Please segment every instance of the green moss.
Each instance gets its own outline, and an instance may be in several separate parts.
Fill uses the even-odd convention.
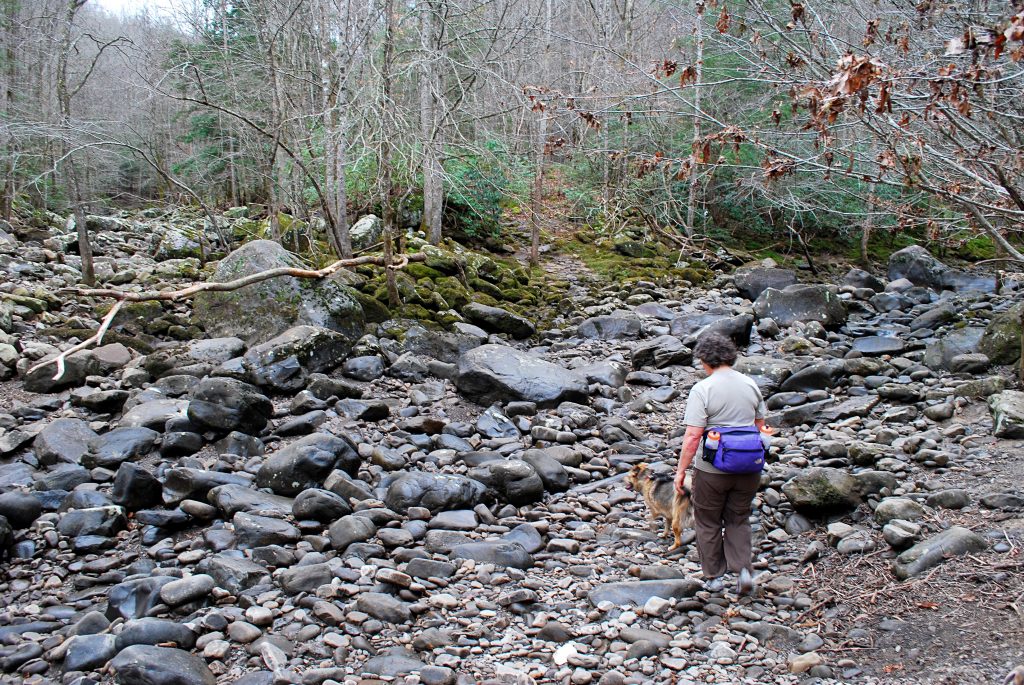
[[[464,322],[464,318],[455,311],[451,309],[446,309],[436,313],[434,317],[439,324],[447,328],[456,323]]]
[[[432,312],[417,304],[406,304],[396,309],[396,314],[403,318],[425,321],[432,320],[434,316]]]
[[[992,259],[998,256],[995,244],[988,236],[978,236],[977,237],[967,240],[961,248],[957,251],[958,255],[965,259],[972,261],[977,261],[987,259]]]
[[[438,270],[418,262],[412,262],[405,267],[404,271],[417,281],[424,278],[435,280],[443,278],[445,274]]]
[[[436,282],[437,293],[447,302],[449,306],[455,309],[460,309],[470,301],[470,293],[456,277],[443,277]]]
[[[481,292],[488,295],[496,300],[500,300],[502,296],[501,290],[496,286],[482,279],[477,278],[475,279],[471,279],[469,284],[472,289],[477,292]]]
[[[472,294],[471,301],[490,306],[500,306],[501,304],[497,299],[483,292],[477,291]]]

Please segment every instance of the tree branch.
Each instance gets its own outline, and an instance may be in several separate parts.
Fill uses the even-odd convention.
[[[42,361],[29,369],[30,372],[52,363],[58,367],[53,380],[59,380],[65,372],[65,361],[68,356],[96,344],[100,344],[111,324],[125,302],[158,301],[176,301],[192,297],[203,292],[221,292],[232,291],[273,278],[287,276],[310,279],[320,279],[330,276],[344,268],[366,265],[380,265],[391,271],[401,270],[411,262],[420,262],[426,259],[426,254],[419,253],[408,255],[402,255],[398,261],[388,264],[386,258],[379,256],[368,256],[338,260],[324,268],[315,270],[287,267],[266,270],[227,282],[204,282],[174,291],[153,291],[131,292],[115,289],[63,287],[60,292],[76,295],[80,297],[104,297],[116,300],[110,311],[106,314],[96,334],[53,357]]]

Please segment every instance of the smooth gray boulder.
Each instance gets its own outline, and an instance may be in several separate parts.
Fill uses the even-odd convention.
[[[888,266],[888,277],[890,281],[894,281],[905,278],[915,285],[927,287],[937,290],[943,290],[945,274],[950,268],[936,258],[924,247],[917,245],[911,245],[890,255]]]
[[[400,476],[389,485],[384,501],[392,510],[404,514],[411,507],[424,507],[435,513],[446,510],[459,509],[471,509],[482,501],[486,488],[482,482],[462,476],[421,472],[410,472]]]
[[[303,279],[287,276],[270,279],[229,292],[203,292],[194,299],[194,318],[210,335],[239,337],[251,346],[266,341],[294,326],[306,324],[335,331],[354,341],[362,334],[364,323],[363,310],[351,289],[341,281],[346,275],[342,273],[325,279]],[[211,281],[224,282],[280,267],[308,268],[302,261],[279,244],[270,240],[258,240],[247,243],[220,261]]]
[[[300,539],[300,531],[296,527],[280,519],[250,514],[240,510],[233,516],[232,521],[238,549],[251,549],[271,545],[282,545],[293,544]]]
[[[111,469],[115,469],[124,462],[135,460],[147,454],[152,451],[160,434],[153,430],[142,427],[120,427],[99,436],[90,442],[88,453],[82,457],[81,463],[88,468],[101,467]]]
[[[674,318],[670,323],[670,334],[680,339],[683,344],[692,348],[700,337],[708,333],[718,333],[730,338],[739,347],[745,347],[750,344],[753,327],[754,317],[747,313],[735,315],[728,312],[715,310],[705,313],[687,314]]]
[[[486,540],[478,542],[470,542],[454,545],[449,553],[450,559],[468,559],[481,563],[494,564],[495,566],[525,569],[532,567],[534,562],[533,558],[520,543],[501,540]]]
[[[311,374],[330,371],[342,362],[351,349],[354,338],[322,327],[306,325],[292,327],[267,341],[254,346],[243,355],[243,364],[251,381],[257,386],[270,388],[279,392],[295,392],[304,388]]]
[[[738,371],[751,377],[759,387],[765,397],[769,397],[779,389],[781,385],[791,374],[796,365],[793,361],[780,359],[773,357],[757,355],[741,356],[734,367]]]
[[[474,302],[470,302],[462,308],[462,314],[470,321],[478,325],[488,332],[506,333],[517,339],[523,339],[532,336],[536,331],[534,324],[526,318],[502,308],[489,306]]]
[[[363,216],[351,226],[349,232],[353,250],[362,250],[370,247],[380,241],[383,229],[383,224],[379,217],[372,214],[368,214]]]
[[[57,370],[56,364],[47,364],[39,366],[40,361],[33,365],[33,369],[26,374],[23,379],[24,388],[27,392],[40,393],[51,393],[68,387],[79,386],[84,382],[87,376],[99,373],[100,369],[100,364],[92,350],[81,350],[65,358],[65,369],[59,379],[55,377]]]
[[[842,284],[858,288],[864,288],[872,290],[877,293],[883,291],[885,287],[884,282],[875,276],[861,269],[855,268],[851,268],[843,278]]]
[[[400,600],[396,597],[387,594],[374,592],[363,592],[357,598],[355,604],[356,609],[382,621],[398,624],[407,623],[411,617],[411,610],[408,603]]]
[[[328,530],[328,536],[334,549],[342,552],[351,544],[368,540],[374,536],[377,530],[377,526],[367,516],[347,515],[334,522]]]
[[[118,618],[131,619],[143,618],[149,614],[155,606],[161,603],[160,592],[163,586],[172,582],[176,579],[171,576],[154,576],[127,580],[111,587],[107,593],[108,606],[105,613],[106,617],[112,621]]]
[[[762,292],[768,288],[782,289],[797,283],[797,276],[795,272],[787,269],[756,266],[738,268],[734,273],[734,283],[738,291],[746,298],[754,301]]]
[[[301,592],[314,592],[318,587],[329,584],[334,576],[331,566],[326,563],[300,565],[285,569],[277,576],[277,580],[283,589],[292,596]]]
[[[658,369],[673,365],[687,365],[691,363],[693,358],[691,349],[687,347],[675,336],[666,334],[655,338],[638,343],[634,346],[630,356],[633,368],[637,370],[641,369],[645,366],[652,366]]]
[[[120,427],[145,427],[162,432],[170,419],[186,419],[189,401],[180,399],[158,399],[135,405],[123,414],[120,423]]]
[[[502,345],[488,344],[469,350],[461,355],[458,362],[456,384],[460,392],[478,404],[489,405],[495,402],[524,401],[534,402],[539,406],[552,406],[564,401],[586,403],[589,397],[587,380],[579,374],[516,349]]]
[[[584,338],[606,340],[615,340],[636,338],[640,333],[642,324],[640,318],[634,313],[630,311],[621,311],[611,314],[592,317],[585,320],[577,327],[577,335]]]
[[[534,468],[528,462],[517,459],[494,459],[469,470],[468,476],[487,485],[500,499],[515,505],[529,504],[540,500],[544,493],[544,483]]]
[[[784,493],[795,509],[803,513],[817,516],[851,510],[860,504],[861,496],[857,480],[846,471],[834,468],[813,467],[804,471],[785,483],[782,488]]]
[[[954,526],[917,544],[901,553],[893,563],[893,571],[897,578],[904,580],[918,575],[932,568],[948,558],[983,551],[988,546],[984,538],[963,527]]]
[[[208,501],[229,517],[233,516],[239,512],[244,512],[257,515],[282,518],[289,515],[292,511],[295,502],[289,498],[256,490],[241,484],[228,483],[222,485],[218,485],[208,490]]]
[[[693,596],[701,587],[700,581],[692,578],[676,579],[627,581],[614,582],[599,585],[588,593],[588,599],[595,606],[606,601],[618,606],[633,605],[643,607],[651,597],[659,597],[665,599],[682,599]]]
[[[206,558],[198,564],[196,571],[214,577],[217,586],[237,595],[253,587],[270,583],[270,576],[264,567],[246,558],[237,556],[237,552],[222,552]]]
[[[890,282],[905,278],[915,285],[930,288],[936,291],[941,291],[945,289],[961,291],[974,290],[985,292],[993,292],[995,287],[995,277],[971,273],[950,268],[932,255],[923,246],[911,245],[892,254],[889,259],[888,274]]]
[[[867,356],[898,355],[902,353],[906,346],[903,340],[895,337],[881,335],[858,338],[853,342],[852,349],[855,351]]]
[[[770,287],[760,294],[753,305],[754,312],[759,319],[771,318],[780,326],[784,327],[803,322],[817,321],[827,328],[838,328],[847,321],[847,308],[834,287],[822,285],[792,285],[780,290]]]
[[[319,487],[334,469],[340,469],[351,475],[356,475],[360,464],[360,459],[354,445],[349,439],[325,433],[317,433],[303,437],[271,455],[262,465],[256,476],[257,487],[269,488],[279,495],[294,496],[307,489]]]
[[[195,340],[159,350],[145,357],[142,362],[143,368],[155,378],[176,374],[181,370],[192,371],[199,371],[207,373],[221,364],[242,354],[245,349],[245,342],[235,336]]]
[[[37,458],[41,464],[49,466],[60,462],[71,463],[80,463],[81,459],[89,450],[89,446],[98,436],[89,426],[87,422],[74,418],[59,418],[46,425],[37,435],[33,443],[33,448]]]
[[[900,520],[914,522],[923,519],[925,512],[924,507],[915,501],[904,497],[888,497],[880,501],[874,512],[875,519],[881,526],[893,520]]]
[[[570,484],[569,475],[562,464],[547,451],[542,449],[529,449],[522,454],[522,460],[532,466],[542,481],[545,489],[549,492],[560,492],[568,489]]]
[[[188,649],[193,648],[197,638],[196,633],[186,626],[173,620],[146,617],[127,621],[122,625],[122,630],[116,637],[116,647],[119,652],[133,645],[149,645],[153,646],[166,643],[175,643],[179,648]],[[202,597],[208,596],[213,587],[212,578],[208,588]],[[167,583],[160,592],[163,598],[163,591],[174,583]]]
[[[259,392],[253,385],[235,379],[214,377],[203,379],[193,395],[189,404],[187,414],[190,420],[206,428],[225,433],[237,430],[249,434],[257,434],[265,428],[273,413],[273,406],[270,400]]]
[[[927,346],[923,360],[924,364],[932,369],[950,369],[952,365],[952,360],[960,355],[975,353],[978,349],[985,330],[977,327],[967,327],[948,332]]]
[[[133,645],[121,651],[110,663],[116,682],[120,685],[217,685],[217,680],[203,658],[179,649],[145,645]]]

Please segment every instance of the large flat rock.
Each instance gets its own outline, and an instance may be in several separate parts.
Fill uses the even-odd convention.
[[[619,606],[628,605],[643,606],[651,597],[660,597],[666,599],[681,599],[692,596],[700,589],[701,584],[698,580],[690,578],[676,579],[648,580],[614,582],[601,585],[593,589],[588,595],[589,601],[595,606],[602,602],[607,601]]]
[[[539,406],[551,406],[566,401],[586,403],[588,399],[588,383],[582,375],[536,357],[517,349],[503,345],[487,344],[467,351],[459,358],[456,384],[460,392],[474,401],[484,405],[499,401],[525,401],[534,402]]]

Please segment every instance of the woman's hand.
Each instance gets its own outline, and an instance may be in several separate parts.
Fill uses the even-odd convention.
[[[674,483],[676,493],[683,495],[687,494],[686,486],[685,485],[686,471],[682,469],[677,470],[677,471]]]
[[[683,439],[676,476],[674,483],[676,492],[680,494],[686,494],[685,485],[685,475],[693,460],[698,448],[703,435],[703,427],[693,426],[688,426]]]

